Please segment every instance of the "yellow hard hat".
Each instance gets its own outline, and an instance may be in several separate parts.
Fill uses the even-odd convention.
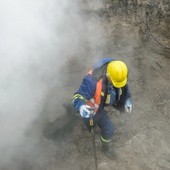
[[[117,88],[120,88],[126,85],[128,73],[128,69],[125,63],[121,61],[112,61],[108,64],[107,69],[107,75],[111,81],[113,85]]]

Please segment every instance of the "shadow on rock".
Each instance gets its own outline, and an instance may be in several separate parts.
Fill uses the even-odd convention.
[[[61,142],[69,138],[73,130],[75,125],[78,120],[78,115],[72,106],[72,104],[70,103],[66,103],[62,105],[65,109],[65,114],[62,116],[58,118],[52,122],[47,123],[43,131],[44,136],[48,139],[55,140],[59,142]]]

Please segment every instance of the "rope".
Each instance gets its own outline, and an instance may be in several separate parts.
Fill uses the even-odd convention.
[[[98,170],[97,158],[96,151],[95,138],[95,133],[93,128],[92,127],[91,134],[92,138],[93,150],[94,157],[95,165],[95,170]]]

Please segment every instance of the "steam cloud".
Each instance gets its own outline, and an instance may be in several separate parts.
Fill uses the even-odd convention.
[[[79,40],[78,32],[80,32],[82,28],[82,24],[80,19],[75,13],[76,6],[75,6],[74,1],[64,0],[54,0],[50,1],[46,0],[42,1],[40,0],[36,1],[32,0],[27,1],[25,0],[1,0],[0,3],[0,97],[1,95],[0,104],[0,156],[0,168],[2,164],[10,162],[10,158],[15,154],[15,149],[24,139],[24,132],[34,119],[41,113],[43,105],[44,99],[46,97],[48,90],[57,84],[61,73],[61,67],[74,52],[77,48]]]

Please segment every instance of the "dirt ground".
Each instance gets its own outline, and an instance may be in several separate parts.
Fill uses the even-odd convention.
[[[121,113],[109,107],[108,114],[111,118],[116,128],[116,133],[113,139],[112,145],[117,155],[116,159],[112,161],[105,157],[101,151],[101,144],[99,138],[100,129],[96,128],[96,143],[98,166],[98,170],[169,170],[170,168],[170,83],[170,60],[164,56],[151,50],[160,46],[156,44],[141,41],[140,28],[137,26],[120,17],[107,17],[85,11],[81,12],[87,25],[84,29],[85,33],[84,36],[80,37],[79,51],[69,58],[65,64],[68,69],[63,71],[66,76],[62,84],[50,90],[45,102],[43,111],[38,118],[34,121],[25,134],[26,138],[23,144],[18,147],[19,152],[15,155],[9,164],[1,168],[7,170],[10,166],[14,170],[91,170],[95,169],[91,136],[86,130],[79,115],[70,108],[66,109],[63,106],[64,103],[70,103],[74,92],[78,87],[87,71],[97,60],[103,57],[111,57],[121,59],[126,62],[129,68],[129,84],[133,98],[133,109],[132,113]],[[60,101],[56,100],[60,95]],[[87,26],[91,23],[92,27]],[[64,90],[60,90],[63,86]]]

